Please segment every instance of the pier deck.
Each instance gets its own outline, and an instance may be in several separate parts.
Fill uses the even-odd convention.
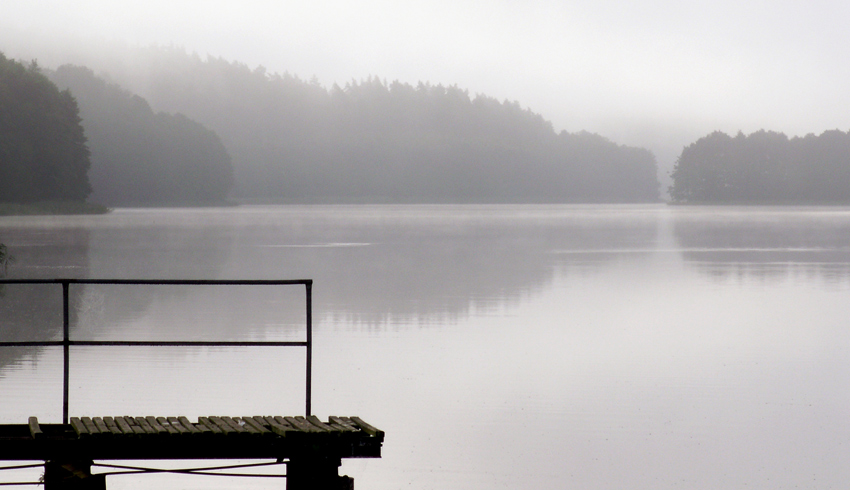
[[[338,458],[376,458],[380,456],[384,433],[356,417],[331,417],[324,423],[314,416],[306,417],[259,416],[249,417],[199,417],[198,422],[191,422],[185,417],[71,417],[71,424],[41,424],[32,416],[27,424],[0,425],[0,460],[49,460],[72,459],[98,460],[143,459],[251,459],[266,458],[283,460],[314,455]]]
[[[353,488],[350,478],[337,476],[342,458],[380,458],[384,433],[356,417],[331,417],[325,422],[314,416],[199,417],[197,422],[191,422],[185,417],[140,417],[118,416],[114,417],[72,417],[69,424],[42,424],[34,417],[30,417],[28,423],[0,425],[0,460],[45,460],[45,489],[72,489],[101,490],[106,488],[105,478],[91,473],[93,460],[272,459],[287,463],[287,489],[315,488],[340,489]]]

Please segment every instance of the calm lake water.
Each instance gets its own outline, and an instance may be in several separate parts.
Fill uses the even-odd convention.
[[[354,477],[358,489],[727,489],[844,488],[850,479],[850,295],[850,207],[672,207],[661,205],[591,205],[585,206],[249,206],[220,209],[122,209],[101,217],[0,217],[0,238],[16,258],[9,277],[261,279],[314,278],[314,414],[357,415],[387,432],[382,460],[346,460],[340,472]],[[76,348],[71,354],[71,415],[207,415],[302,414],[304,357],[301,349]],[[74,339],[303,339],[303,288],[84,287],[72,289]],[[0,423],[24,423],[30,414],[47,423],[61,420],[61,349],[7,349],[0,351]],[[6,286],[0,299],[0,335],[4,340],[57,338],[61,329],[60,288]],[[282,481],[165,476],[109,477],[109,488],[282,488]]]

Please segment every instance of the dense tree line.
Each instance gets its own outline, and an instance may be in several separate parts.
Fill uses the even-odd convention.
[[[616,202],[652,201],[659,199],[655,158],[648,150],[619,146],[598,135],[556,133],[548,121],[515,103],[480,95],[474,96],[456,86],[392,83],[373,78],[324,89],[316,80],[305,81],[293,75],[273,73],[217,58],[202,58],[174,48],[152,49],[148,58],[136,60],[130,74],[114,71],[119,81],[145,97],[158,109],[183,113],[216,131],[232,155],[237,183],[235,196],[291,202],[328,201],[347,202]]]
[[[28,66],[7,58],[0,52],[0,202],[24,203],[38,201],[83,201],[89,196],[91,189],[88,177],[90,155],[76,100],[67,90],[61,91],[43,75],[35,62]]]
[[[180,114],[155,113],[143,98],[95,76],[91,69],[66,65],[49,74],[56,84],[70,91],[79,101],[82,124],[89,139],[91,154],[90,178],[93,190],[92,199],[110,205],[147,204],[217,203],[225,200],[234,182],[230,155],[214,132]]]
[[[850,133],[837,130],[827,131],[818,136],[811,134],[801,137],[788,138],[785,134],[761,130],[748,136],[739,132],[734,138],[721,132],[715,132],[686,147],[679,157],[672,173],[673,185],[669,188],[672,199],[678,202],[807,202],[813,203],[850,202]]]

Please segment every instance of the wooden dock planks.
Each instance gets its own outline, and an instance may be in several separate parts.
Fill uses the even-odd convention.
[[[360,432],[383,439],[384,433],[368,424],[358,417],[343,417],[331,416],[326,423],[312,415],[307,417],[301,416],[248,416],[240,417],[218,416],[199,417],[198,422],[192,424],[186,416],[174,417],[156,417],[152,416],[138,417],[124,416],[108,417],[70,417],[70,426],[78,437],[137,435],[180,436],[197,436],[207,434],[216,434],[231,436],[274,436],[286,436],[295,433],[330,434],[356,433]],[[28,425],[34,438],[42,433],[36,417],[30,417]]]
[[[199,417],[198,422],[192,424],[186,416],[174,417],[158,417],[107,416],[103,417],[70,417],[70,426],[78,437],[104,436],[141,435],[176,436],[195,436],[207,434],[219,434],[237,436],[252,435],[271,436],[275,435],[284,436],[297,432],[304,433],[335,433],[356,432],[362,430],[351,418],[332,417],[325,423],[315,416],[248,416],[240,417],[218,416]],[[28,424],[32,434],[42,434],[36,417],[31,417]],[[367,424],[360,422],[363,431],[374,435],[378,431]]]
[[[314,416],[275,416],[261,415],[237,417],[223,416],[200,417],[194,422],[183,416],[162,417],[154,416],[124,416],[70,417],[69,424],[41,424],[36,417],[30,417],[26,424],[0,425],[0,460],[52,460],[70,457],[89,459],[196,459],[264,458],[285,459],[305,454],[323,454],[333,458],[347,458],[380,457],[384,433],[356,417],[331,417],[326,421]]]

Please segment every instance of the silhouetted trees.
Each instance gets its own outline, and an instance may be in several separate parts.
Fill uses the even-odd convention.
[[[95,76],[89,68],[64,65],[48,75],[60,86],[68,89],[79,100],[82,123],[89,138],[92,163],[90,173],[94,199],[109,205],[135,204],[218,203],[225,200],[234,180],[230,156],[215,132],[180,114],[154,113],[143,98]]]
[[[373,77],[327,88],[288,74],[275,74],[218,58],[203,59],[179,49],[152,49],[148,61],[136,62],[122,81],[145,98],[95,76],[91,69],[66,65],[47,75],[67,91],[60,93],[33,67],[3,69],[19,78],[38,75],[42,85],[54,88],[56,102],[50,122],[66,121],[61,135],[25,113],[33,94],[20,95],[3,107],[2,200],[84,199],[93,188],[93,198],[109,205],[222,202],[234,185],[235,197],[283,202],[642,202],[658,200],[655,157],[647,150],[618,145],[596,134],[555,132],[551,123],[515,102],[501,101],[452,86],[387,82]],[[11,134],[23,127],[42,142],[39,147]],[[158,108],[177,114],[155,113],[146,100]],[[86,178],[89,157],[85,138],[91,151],[91,168]],[[8,123],[19,116],[24,125]],[[63,138],[76,149],[58,143]]]
[[[24,203],[38,201],[85,201],[91,190],[87,174],[90,164],[88,148],[76,101],[67,90],[61,91],[43,75],[35,62],[26,66],[0,54],[0,202]]]
[[[670,195],[675,202],[850,202],[850,134],[837,130],[826,131],[819,136],[810,135],[789,139],[785,134],[761,130],[747,136],[740,132],[733,138],[721,132],[715,132],[686,147],[679,157],[672,173],[673,184],[670,188]]]
[[[12,257],[8,254],[8,250],[5,244],[0,243],[0,278],[5,276],[6,272],[7,272],[9,263],[12,261]],[[0,286],[0,292],[2,292],[2,286]]]
[[[145,68],[134,66],[137,74],[121,79],[157,107],[189,115],[217,132],[232,155],[237,183],[234,196],[289,202],[620,202],[653,201],[658,199],[655,158],[649,151],[617,145],[597,135],[555,133],[550,122],[515,103],[480,95],[473,96],[458,87],[421,83],[414,85],[371,78],[325,89],[316,80],[306,81],[289,74],[272,74],[219,58],[202,58],[174,48],[152,49]]]

